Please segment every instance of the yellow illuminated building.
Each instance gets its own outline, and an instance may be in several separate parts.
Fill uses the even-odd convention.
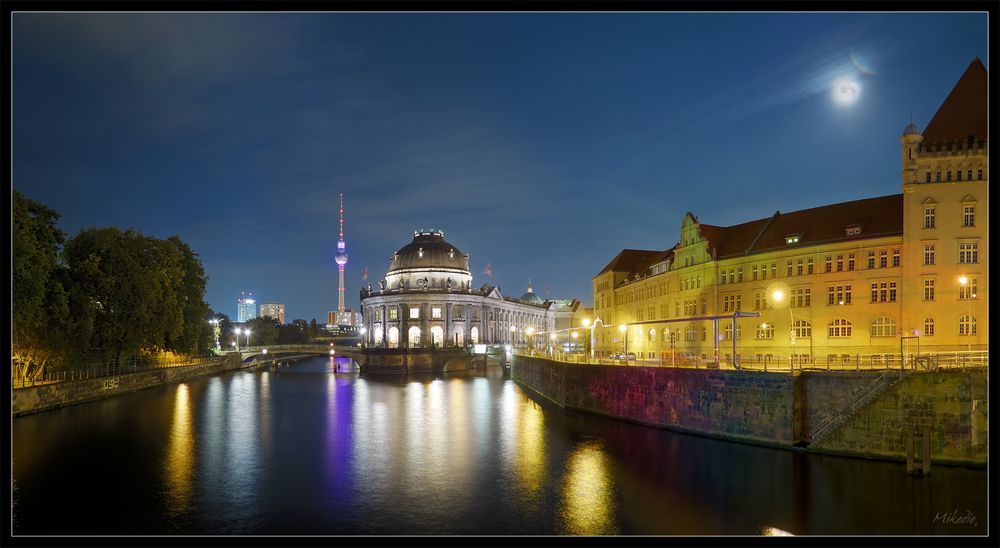
[[[912,122],[902,134],[902,193],[817,207],[724,227],[702,223],[690,212],[683,217],[678,244],[664,251],[623,249],[593,280],[594,314],[601,322],[594,332],[596,354],[604,356],[626,349],[641,359],[662,359],[674,356],[714,359],[714,321],[683,319],[746,312],[760,313],[759,317],[737,319],[735,333],[730,319],[718,321],[720,361],[730,361],[735,336],[737,354],[742,363],[795,358],[832,364],[885,363],[915,352],[918,343],[921,354],[988,349],[988,187],[987,70],[977,58],[968,68],[921,134]]]

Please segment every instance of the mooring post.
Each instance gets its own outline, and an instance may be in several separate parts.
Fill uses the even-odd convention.
[[[908,433],[906,447],[906,471],[909,475],[914,473],[914,434],[912,426]]]
[[[925,427],[923,434],[922,455],[921,462],[923,475],[929,475],[931,465],[931,461],[930,427]]]

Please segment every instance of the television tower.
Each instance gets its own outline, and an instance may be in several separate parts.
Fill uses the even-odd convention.
[[[344,224],[343,215],[344,211],[343,202],[343,193],[340,193],[340,222],[339,239],[337,245],[337,253],[334,259],[338,265],[339,275],[338,304],[338,312],[341,313],[345,312],[345,284],[344,275],[346,263],[348,262],[348,256],[346,252],[346,247],[343,228]]]

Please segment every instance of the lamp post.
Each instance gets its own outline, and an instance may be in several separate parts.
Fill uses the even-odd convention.
[[[249,348],[249,336],[250,338],[251,330],[249,329],[245,329],[244,332],[247,338],[246,347],[247,351]]]
[[[534,345],[534,340],[533,335],[534,331],[534,327],[530,326],[526,328],[526,334],[528,338],[529,353],[533,355]]]
[[[551,333],[549,337],[550,342],[548,348],[549,353],[550,355],[554,355],[555,354],[554,345],[557,338],[557,336],[555,333]]]
[[[795,338],[794,316],[791,310],[791,300],[789,297],[787,305],[787,309],[789,313],[790,321],[790,344],[794,347],[796,336]],[[774,302],[779,303],[786,299],[785,292],[781,289],[774,289],[771,294]],[[812,341],[811,329],[810,327],[809,342],[810,346],[809,351],[810,349],[809,355],[812,356],[813,350],[812,346],[813,342]]]
[[[959,278],[959,283],[961,287],[960,291],[967,302],[966,331],[966,335],[968,338],[967,352],[971,352],[972,321],[971,312],[971,299],[972,295],[968,292],[967,286],[969,283],[969,278],[964,275]]]
[[[572,351],[575,347],[576,342],[575,342],[578,337],[578,333],[575,331],[571,331],[571,336],[572,340],[570,343],[570,350]]]
[[[208,322],[213,325],[213,332],[215,339],[216,352],[221,350],[219,338],[220,332],[220,320],[215,318],[212,319]]]
[[[510,337],[510,341],[511,348],[513,348],[516,331],[517,330],[516,326],[512,325],[510,327],[509,325]]]

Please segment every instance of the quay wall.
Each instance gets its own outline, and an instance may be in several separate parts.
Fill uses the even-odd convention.
[[[106,398],[165,384],[173,383],[204,375],[216,374],[237,369],[257,366],[279,360],[295,359],[287,357],[276,357],[265,360],[255,360],[248,364],[243,362],[239,353],[224,355],[216,362],[195,365],[168,367],[97,378],[58,382],[36,386],[13,389],[11,394],[12,414],[15,417],[84,402]]]
[[[786,373],[701,369],[589,365],[551,361],[543,358],[515,356],[510,378],[562,407],[654,426],[733,440],[788,448],[806,446],[809,451],[894,460],[906,460],[906,430],[912,425],[931,428],[931,460],[941,463],[985,465],[988,422],[985,370],[977,372],[949,371],[909,373],[818,442],[810,444],[815,428],[843,409],[878,378],[878,372],[804,372]]]

